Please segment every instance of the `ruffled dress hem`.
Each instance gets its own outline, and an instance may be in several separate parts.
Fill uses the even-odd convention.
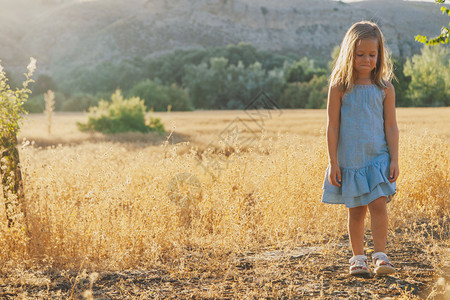
[[[389,156],[383,156],[378,160],[374,161],[369,165],[359,168],[341,168],[341,176],[342,182],[341,187],[335,186],[328,182],[329,166],[327,168],[323,188],[324,190],[322,198],[322,203],[335,204],[344,204],[349,208],[367,205],[371,202],[383,196],[387,197],[387,202],[391,201],[392,197],[396,192],[396,183],[390,183],[388,179],[390,162]]]

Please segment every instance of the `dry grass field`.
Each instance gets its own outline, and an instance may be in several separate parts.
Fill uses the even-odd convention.
[[[151,298],[237,299],[273,298],[362,299],[368,298],[411,299],[421,298],[444,299],[450,296],[449,222],[450,218],[450,108],[402,108],[397,110],[400,133],[400,174],[397,194],[388,207],[390,218],[388,251],[399,272],[391,276],[361,278],[348,276],[348,260],[351,256],[346,229],[346,208],[321,203],[322,186],[327,160],[325,134],[326,110],[240,111],[212,111],[153,113],[165,123],[167,133],[162,135],[129,133],[110,136],[78,132],[74,122],[87,120],[84,114],[55,114],[51,135],[47,134],[45,115],[28,115],[19,138],[26,201],[28,235],[20,230],[7,228],[4,206],[0,206],[0,298],[146,299]],[[367,219],[366,251],[370,258],[372,242],[369,223]]]

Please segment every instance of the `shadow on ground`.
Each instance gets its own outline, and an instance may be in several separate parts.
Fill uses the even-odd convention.
[[[35,147],[40,148],[38,147],[44,148],[60,146],[76,146],[85,143],[103,143],[108,142],[122,144],[124,146],[133,148],[138,147],[159,146],[166,142],[170,144],[173,144],[190,141],[190,137],[187,135],[176,133],[160,133],[152,132],[148,133],[130,132],[125,133],[110,134],[92,133],[88,133],[74,137],[52,136],[47,136],[43,137],[39,136],[29,136],[25,137],[19,136],[19,144],[23,143],[24,138],[28,141]]]

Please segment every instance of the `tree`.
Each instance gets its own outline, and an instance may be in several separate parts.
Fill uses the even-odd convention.
[[[195,108],[212,109],[243,109],[250,100],[262,90],[266,91],[272,99],[277,99],[282,93],[285,83],[284,73],[282,69],[274,69],[268,72],[262,68],[262,64],[258,62],[253,63],[247,67],[240,61],[236,64],[228,65],[228,59],[223,57],[211,58],[210,67],[205,63],[198,65],[192,65],[186,66],[186,75],[183,79],[183,83],[188,89]]]
[[[27,87],[33,81],[31,77],[35,70],[36,66],[36,60],[32,57],[27,68],[28,72],[21,88],[11,89],[8,83],[8,80],[2,66],[0,64],[0,138],[1,142],[0,147],[0,171],[2,182],[3,194],[6,199],[5,204],[8,223],[9,228],[16,225],[23,226],[24,231],[26,231],[24,194],[23,191],[22,176],[20,166],[19,154],[17,148],[17,137],[20,127],[22,116],[25,112],[23,106],[31,92]]]
[[[154,80],[158,79],[163,84],[169,85],[174,83],[181,87],[182,83],[182,79],[185,74],[183,66],[192,64],[197,65],[203,61],[207,55],[206,50],[196,49],[178,49],[173,52],[161,55],[160,57],[150,59],[146,64],[147,71],[145,77]]]
[[[54,80],[51,76],[43,74],[38,76],[34,84],[33,83],[32,94],[34,95],[38,95],[43,94],[49,90],[53,91],[57,90],[55,81]]]
[[[203,63],[210,67],[212,58],[222,57],[228,60],[227,66],[236,65],[241,61],[245,68],[257,62],[261,62],[262,68],[266,71],[282,67],[285,61],[295,61],[298,57],[290,57],[266,51],[259,50],[249,43],[243,42],[236,44],[230,44],[225,47],[214,47],[203,49],[178,49],[174,51],[148,60],[146,64],[146,72],[144,77],[153,80],[159,79],[163,85],[170,85],[173,83],[183,87],[183,79],[186,75],[184,66],[193,65],[199,65]]]
[[[179,88],[176,84],[172,84],[169,86],[162,85],[155,81],[148,79],[140,82],[133,87],[130,92],[131,96],[138,97],[144,101],[146,107],[154,111],[166,111],[170,104],[173,111],[183,111],[192,110],[189,96],[186,90]]]
[[[100,92],[110,94],[114,92],[118,88],[126,90],[130,89],[139,81],[146,76],[145,71],[145,64],[143,60],[139,58],[133,59],[125,59],[119,63],[108,61],[100,63],[94,67],[92,66],[81,66],[75,69],[67,76],[62,76],[62,80],[59,81],[60,90],[67,94],[84,93],[88,93],[95,94]]]
[[[103,97],[94,97],[96,96],[89,94],[77,93],[72,95],[62,104],[61,109],[63,111],[88,111],[90,107],[98,105],[99,99]]]
[[[411,77],[411,81],[408,88],[408,95],[412,102],[416,106],[433,106],[450,105],[450,50],[446,47],[435,47],[425,46],[421,51],[421,55],[415,55],[410,59],[407,60],[404,68],[405,75]]]
[[[298,82],[302,82],[305,81],[305,72],[302,66],[298,63],[297,64],[289,69],[287,75],[286,74],[286,79],[288,83]]]
[[[438,36],[433,38],[429,38],[425,36],[419,35],[416,36],[415,39],[417,41],[424,44],[429,45],[448,44],[449,42],[450,27],[450,23],[449,22],[448,27],[444,26],[443,26],[441,30],[441,34]],[[450,9],[443,6],[441,8],[442,13],[450,16]],[[436,5],[438,3],[444,4],[446,0],[435,0]]]
[[[314,75],[312,79],[308,82],[294,82],[289,84],[280,98],[279,103],[281,107],[286,108],[326,108],[326,102],[328,91],[328,83],[327,76],[325,75],[318,76]]]
[[[296,62],[287,72],[286,77],[286,81],[290,83],[297,82],[309,82],[314,76],[314,75],[318,76],[327,75],[327,70],[320,68],[316,68],[314,59],[309,59],[304,57]]]

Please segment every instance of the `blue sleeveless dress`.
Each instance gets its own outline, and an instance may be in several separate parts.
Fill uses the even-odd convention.
[[[396,183],[390,183],[388,179],[389,175],[390,158],[384,130],[383,103],[385,96],[384,90],[375,85],[354,85],[353,90],[344,94],[341,101],[340,131],[337,152],[339,165],[341,169],[341,187],[333,186],[328,180],[330,165],[326,169],[323,189],[322,202],[333,204],[344,204],[349,208],[366,205],[380,197],[386,196],[388,203],[396,192]]]

